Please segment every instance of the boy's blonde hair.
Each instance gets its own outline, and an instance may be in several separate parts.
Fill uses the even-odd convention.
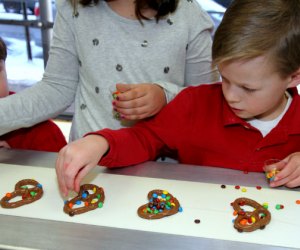
[[[212,51],[212,55],[214,64],[218,64],[235,60],[245,60],[252,59],[259,56],[266,55],[274,64],[276,72],[285,77],[295,72],[300,66],[300,0],[234,0],[227,10],[222,21],[215,34]]]

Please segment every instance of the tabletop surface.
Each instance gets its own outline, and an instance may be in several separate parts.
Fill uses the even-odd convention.
[[[267,250],[292,249],[279,247],[230,241],[184,236],[131,230],[71,223],[28,218],[22,217],[0,215],[0,249],[107,249],[142,249],[146,250],[161,249],[183,250],[196,249],[224,249],[239,250],[262,249]],[[264,175],[261,173],[243,173],[239,171],[227,169],[199,166],[186,165],[166,162],[147,162],[135,166],[111,170],[107,169],[105,173],[137,176],[179,180],[220,184],[235,185],[238,179],[244,186],[254,186],[258,185],[268,188]],[[0,163],[54,168],[57,154],[44,152],[0,149]]]

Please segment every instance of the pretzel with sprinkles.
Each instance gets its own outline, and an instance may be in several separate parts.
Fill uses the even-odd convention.
[[[68,201],[65,201],[64,210],[64,212],[72,216],[83,213],[93,210],[97,208],[102,208],[105,197],[103,188],[96,186],[98,185],[90,184],[83,184],[85,185],[81,185],[80,190],[77,196]]]
[[[158,219],[175,214],[178,212],[182,212],[182,209],[180,205],[178,200],[171,194],[167,191],[158,189],[151,191],[148,193],[148,197],[149,203],[146,204],[139,207],[137,211],[138,215],[142,218],[147,219]]]
[[[0,202],[2,208],[16,208],[24,205],[29,204],[41,198],[43,194],[43,190],[42,185],[38,182],[32,179],[24,179],[16,183],[14,191],[10,193],[6,193],[6,195],[2,198]],[[18,196],[21,196],[22,199],[14,202],[9,201],[13,199]],[[29,187],[29,186],[33,186],[34,187]]]
[[[271,213],[264,207],[255,201],[247,198],[238,198],[231,204],[233,208],[237,214],[237,216],[234,222],[234,228],[235,228],[240,232],[250,232],[254,231],[258,229],[264,229],[266,225],[270,223],[271,217]],[[240,207],[242,206],[246,206],[244,205],[252,207],[255,209],[252,211],[245,211]]]

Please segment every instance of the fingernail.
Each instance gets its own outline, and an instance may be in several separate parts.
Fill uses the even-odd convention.
[[[123,115],[121,115],[121,119],[125,119],[126,117]]]
[[[116,100],[118,100],[119,102],[120,99],[118,95],[116,98]]]
[[[115,100],[114,102],[113,100],[112,105],[115,106],[116,104]]]

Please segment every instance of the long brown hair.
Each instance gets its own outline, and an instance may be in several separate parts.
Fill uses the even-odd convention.
[[[179,0],[135,0],[135,13],[137,18],[141,21],[142,19],[147,20],[149,19],[143,15],[142,12],[143,9],[148,8],[155,10],[157,14],[156,15],[155,17],[158,22],[162,17],[163,17],[167,15],[176,11],[178,4]],[[99,0],[71,0],[74,10],[75,16],[77,12],[77,7],[78,3],[79,3],[84,6],[89,6],[98,4]],[[103,0],[106,1],[114,1],[112,0]]]
[[[4,60],[5,62],[7,55],[7,48],[5,43],[1,37],[0,38],[0,60]]]

